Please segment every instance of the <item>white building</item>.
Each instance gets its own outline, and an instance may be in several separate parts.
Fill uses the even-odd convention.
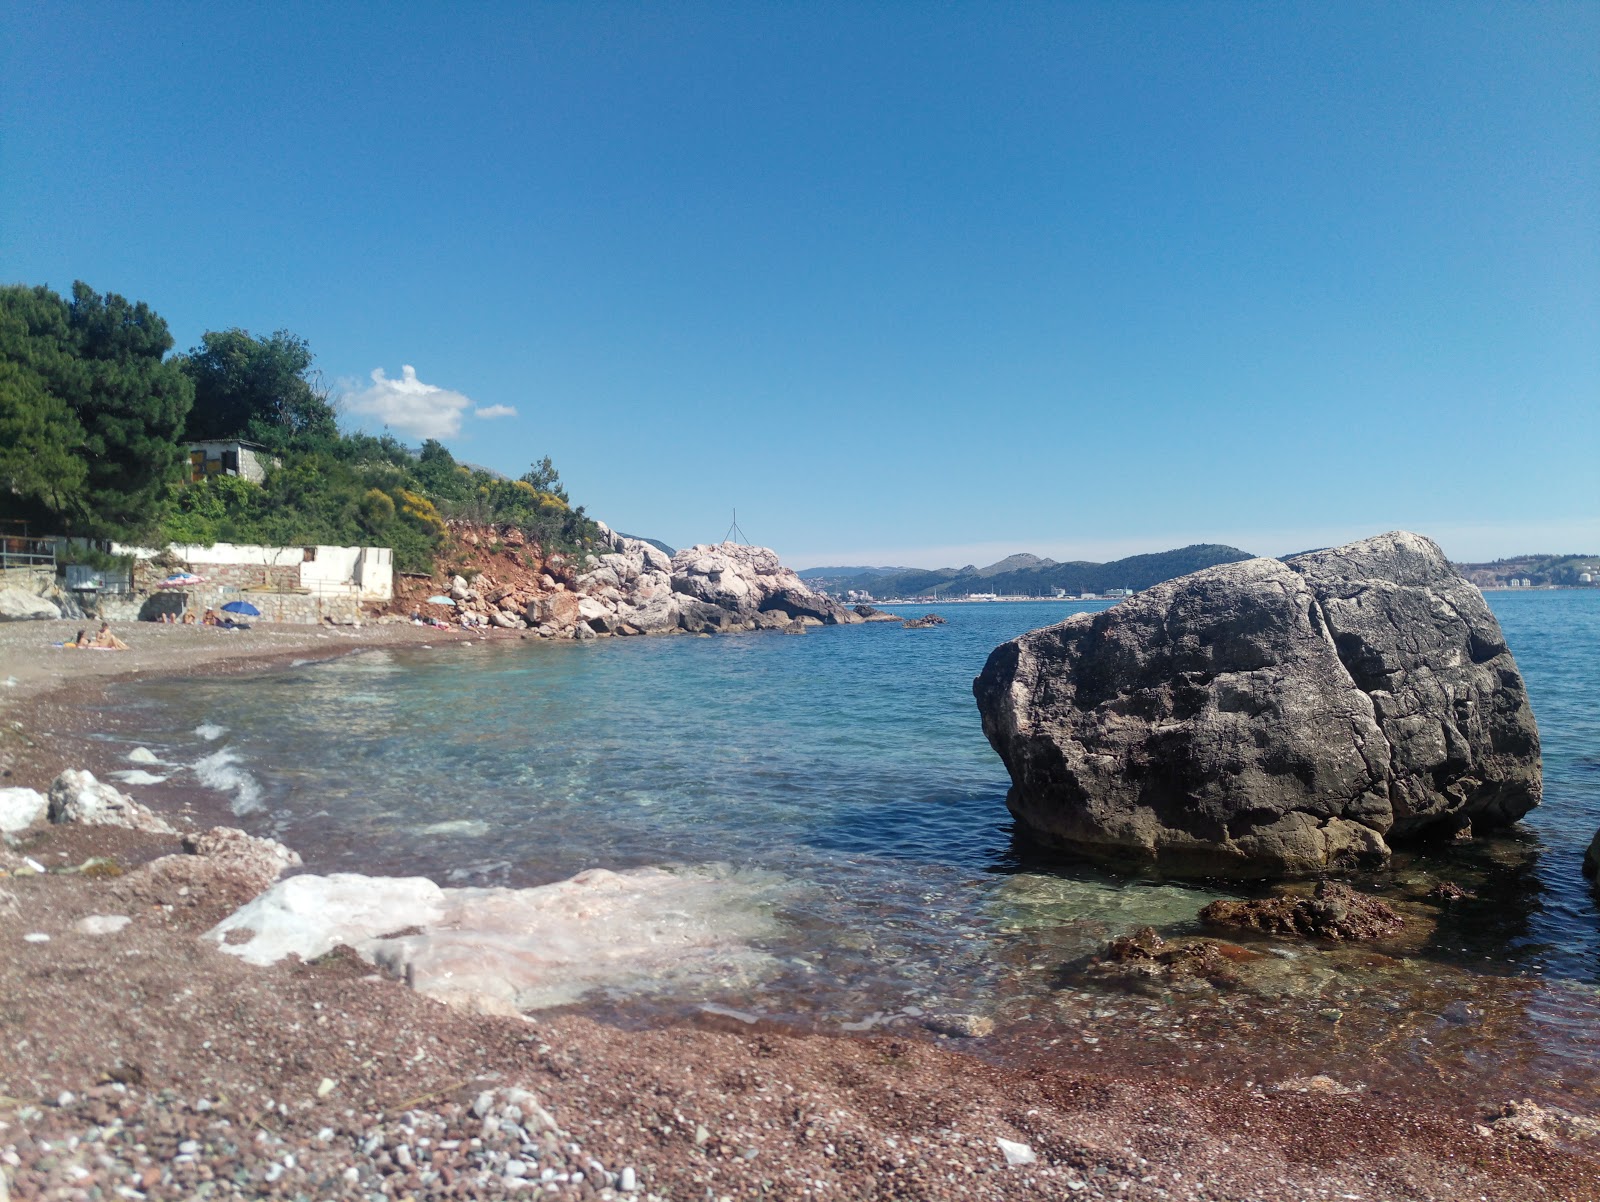
[[[261,483],[264,479],[267,465],[280,466],[280,461],[273,457],[265,446],[242,440],[234,439],[194,442],[189,445],[190,478],[192,482],[199,482],[211,476],[222,475],[236,476],[255,483]]]

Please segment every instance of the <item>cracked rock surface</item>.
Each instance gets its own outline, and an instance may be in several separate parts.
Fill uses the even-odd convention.
[[[1040,841],[1097,859],[1174,875],[1288,878],[1379,866],[1396,836],[1455,835],[1514,822],[1540,801],[1541,783],[1538,732],[1516,664],[1480,591],[1456,574],[1434,542],[1415,534],[1396,532],[1287,560],[1257,559],[1211,568],[1161,584],[1104,612],[1078,615],[997,647],[973,685],[986,734],[1012,775],[1008,805],[1026,831]]]

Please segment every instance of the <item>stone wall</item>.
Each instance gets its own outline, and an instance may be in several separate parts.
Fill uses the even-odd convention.
[[[354,596],[321,596],[298,593],[243,593],[232,589],[202,586],[186,590],[166,590],[142,597],[106,597],[101,599],[98,615],[112,622],[159,621],[167,614],[179,619],[187,608],[199,618],[207,607],[220,611],[230,601],[244,600],[261,610],[261,618],[240,618],[244,623],[265,622],[292,624],[318,624],[328,618],[341,625],[363,620],[360,603]]]

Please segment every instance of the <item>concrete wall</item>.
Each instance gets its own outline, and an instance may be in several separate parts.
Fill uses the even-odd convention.
[[[220,543],[209,546],[172,545],[169,552],[210,583],[222,583],[238,588],[305,589],[320,597],[346,596],[368,602],[386,602],[393,597],[393,562],[391,549],[375,547],[312,546],[274,547]],[[113,552],[147,562],[162,553],[158,549],[113,544]]]
[[[293,624],[319,624],[327,618],[344,625],[362,619],[359,601],[354,595],[320,596],[295,593],[243,593],[230,589],[201,586],[188,590],[167,590],[142,597],[106,597],[101,599],[97,615],[113,622],[159,621],[165,613],[179,619],[187,608],[199,619],[206,608],[220,609],[229,601],[246,600],[263,612],[260,618],[236,618],[248,624],[259,621]]]

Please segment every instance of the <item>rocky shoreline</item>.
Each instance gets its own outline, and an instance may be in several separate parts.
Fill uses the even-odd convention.
[[[1350,1092],[1323,1078],[1203,1083],[1085,1053],[974,1046],[985,1056],[900,1032],[846,1037],[802,1035],[720,1012],[654,1029],[625,1032],[562,1009],[520,1018],[445,1006],[342,950],[256,967],[200,939],[270,882],[233,836],[189,830],[182,813],[157,813],[176,833],[68,823],[28,826],[16,851],[48,871],[0,879],[0,1001],[7,1055],[0,1076],[0,1169],[13,1197],[726,1197],[953,1198],[957,1197],[1322,1198],[1600,1197],[1600,1173],[1581,1119],[1499,1098],[1477,1112],[1378,1089]],[[6,643],[0,678],[26,676],[8,692],[12,782],[42,784],[80,745],[38,734],[68,728],[67,672],[18,673]],[[340,652],[423,634],[400,625],[359,633]],[[72,660],[82,699],[101,670],[89,660]],[[242,651],[213,662],[226,671],[261,666]],[[316,645],[306,640],[273,648],[278,659]],[[197,865],[237,858],[224,872]]]
[[[652,543],[615,533],[602,523],[596,524],[607,549],[574,563],[561,556],[550,558],[536,579],[513,583],[504,571],[492,566],[470,581],[458,574],[449,581],[449,595],[464,616],[506,630],[527,630],[541,637],[589,639],[611,635],[628,636],[675,633],[710,634],[766,629],[802,634],[809,627],[858,623],[868,618],[811,589],[769,549],[731,542],[691,547],[670,556]],[[483,544],[480,535],[462,532],[474,548]]]

